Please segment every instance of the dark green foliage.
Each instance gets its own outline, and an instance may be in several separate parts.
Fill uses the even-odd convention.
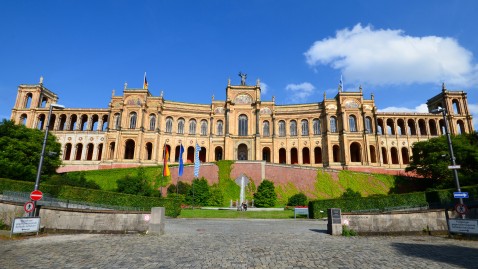
[[[260,207],[271,207],[275,206],[277,200],[277,196],[275,192],[275,188],[273,182],[268,180],[263,180],[261,184],[259,186],[256,193],[254,195],[254,202],[255,206]]]
[[[16,180],[35,181],[39,162],[44,138],[44,132],[36,129],[31,129],[21,125],[17,125],[12,121],[3,120],[0,124],[0,177],[10,178]],[[42,178],[46,176],[55,174],[56,169],[61,165],[60,154],[61,144],[57,142],[55,136],[49,133],[46,145],[42,169]]]
[[[190,204],[194,206],[204,206],[208,205],[208,202],[210,194],[210,189],[207,181],[203,176],[201,179],[197,179],[197,178],[193,180],[191,188],[188,193],[188,196],[186,197],[186,201]]]
[[[358,191],[354,191],[350,188],[347,188],[345,192],[342,194],[341,198],[349,199],[352,198],[358,198],[362,197],[361,193]]]
[[[216,164],[218,168],[218,173],[219,181],[226,179],[230,179],[230,174],[232,170],[232,165],[234,162],[235,161],[227,160],[220,160],[222,161],[217,161]]]
[[[358,233],[354,230],[349,228],[350,227],[346,225],[342,225],[342,236],[346,236],[347,237],[352,236],[356,236],[357,234]]]
[[[342,212],[347,212],[363,210],[375,210],[380,211],[388,208],[401,207],[410,207],[425,206],[427,205],[431,208],[451,208],[457,202],[453,197],[453,193],[457,189],[443,189],[445,190],[440,190],[402,194],[396,194],[385,196],[365,197],[350,199],[343,199],[315,200],[309,202],[309,210],[311,218],[320,218],[325,217],[328,208],[341,208]],[[461,191],[469,192],[470,197],[478,197],[478,185],[463,187]]]
[[[167,191],[168,195],[171,194],[180,194],[184,196],[187,196],[191,188],[191,184],[187,183],[188,182],[179,181],[177,186],[174,184],[169,185]]]
[[[211,206],[223,206],[224,201],[224,197],[222,192],[220,188],[217,184],[214,184],[214,185],[210,187],[210,196],[208,200],[208,205]]]
[[[287,205],[290,206],[303,206],[307,205],[308,201],[308,197],[303,193],[297,193],[299,194],[295,194],[288,199],[288,201]]]
[[[44,182],[47,184],[54,185],[66,185],[85,188],[94,189],[100,189],[100,186],[93,181],[91,180],[86,180],[84,171],[79,173],[69,174],[68,173],[53,175],[48,179]]]
[[[178,216],[181,211],[181,205],[183,201],[181,196],[176,197],[174,196],[166,198],[150,197],[118,193],[114,192],[90,189],[81,188],[63,185],[64,186],[56,186],[44,184],[39,187],[43,193],[55,198],[73,201],[78,201],[98,204],[139,208],[149,212],[152,207],[165,207],[167,216],[174,217]],[[0,193],[3,193],[4,190],[26,192],[31,192],[34,187],[34,183],[4,179],[0,179]]]
[[[447,167],[451,164],[447,138],[445,135],[425,141],[418,142],[413,145],[413,154],[410,165],[406,170],[415,172],[422,176],[436,181],[434,187],[441,188],[454,187],[453,171]],[[478,132],[470,134],[465,134],[451,137],[452,141],[453,151],[456,159],[456,163],[462,167],[458,171],[461,185],[469,185],[477,183],[478,173]]]
[[[118,180],[117,179],[118,192],[129,194],[139,195],[146,196],[151,196],[153,193],[153,188],[152,183],[145,175],[143,166],[137,169],[137,176],[132,176],[128,175]]]

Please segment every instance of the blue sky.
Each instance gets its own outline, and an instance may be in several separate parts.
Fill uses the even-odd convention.
[[[325,92],[328,98],[335,96],[342,75],[345,91],[357,91],[361,84],[366,98],[374,94],[377,107],[383,111],[422,111],[427,100],[440,92],[443,81],[449,90],[466,90],[476,129],[478,114],[478,33],[476,28],[477,22],[478,1],[469,0],[401,1],[366,0],[360,1],[301,1],[269,0],[243,1],[221,0],[129,1],[123,0],[83,1],[23,1],[7,0],[0,2],[0,91],[0,118],[9,118],[15,101],[18,84],[37,84],[40,76],[44,76],[44,85],[59,96],[59,103],[69,108],[107,108],[113,88],[120,95],[126,81],[131,88],[141,88],[146,71],[150,92],[157,97],[162,90],[166,100],[208,104],[213,94],[216,100],[225,100],[225,88],[230,77],[232,84],[240,84],[239,72],[247,73],[247,84],[254,85],[259,78],[263,86],[262,100],[271,100],[274,95],[277,104],[309,103],[322,101]]]

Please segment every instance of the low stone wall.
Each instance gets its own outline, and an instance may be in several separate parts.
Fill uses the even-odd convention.
[[[142,212],[102,211],[98,211],[75,209],[67,209],[47,208],[43,207],[40,211],[41,225],[46,231],[61,232],[74,232],[109,233],[144,232],[148,230],[149,222],[149,213]],[[0,202],[0,219],[6,224],[10,226],[14,218],[25,216],[23,205],[5,202]]]
[[[342,222],[343,224],[347,223],[350,228],[362,234],[382,234],[405,233],[417,233],[425,231],[430,232],[446,232],[448,228],[446,219],[445,210],[441,209],[442,210],[432,210],[408,212],[373,213],[342,213]],[[455,218],[457,217],[453,211],[448,211],[450,218]]]

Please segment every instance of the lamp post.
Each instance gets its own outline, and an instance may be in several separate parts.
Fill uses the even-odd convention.
[[[43,164],[46,146],[48,135],[52,111],[54,107],[59,109],[63,109],[66,108],[62,105],[58,104],[50,104],[49,112],[48,115],[46,128],[41,152],[40,159],[38,166],[34,190],[35,191],[39,189],[40,180],[41,172]],[[34,206],[35,210],[31,213],[31,217],[37,214],[36,201],[34,201]]]
[[[445,131],[447,138],[450,157],[452,166],[453,174],[458,192],[461,192],[457,169],[456,168],[456,164],[453,149],[449,131],[448,130],[448,122],[446,117],[447,111],[443,108],[438,108],[430,111],[431,113],[436,114],[442,113],[442,114],[444,121],[444,125]],[[463,198],[459,198],[460,204],[464,204],[463,202]]]

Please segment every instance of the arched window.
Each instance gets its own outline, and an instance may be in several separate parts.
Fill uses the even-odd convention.
[[[335,133],[337,132],[337,126],[336,117],[332,116],[330,119],[330,132]]]
[[[202,136],[206,136],[207,134],[208,124],[206,120],[202,120],[201,123],[201,134]]]
[[[319,119],[314,119],[313,122],[313,129],[314,135],[320,135],[321,133],[320,128],[321,130],[320,121]]]
[[[196,134],[196,120],[192,119],[191,121],[190,119],[189,126],[189,134],[193,134],[192,135]]]
[[[222,120],[218,120],[217,123],[217,135],[223,135],[223,124]]]
[[[20,118],[20,123],[25,126],[26,126],[27,120],[27,116],[26,114],[22,114]]]
[[[265,147],[264,149],[263,147],[262,154],[262,160],[268,162],[272,161],[271,160],[271,156],[270,152],[271,152],[269,147]]]
[[[309,134],[308,121],[306,120],[302,120],[301,122],[301,126],[302,136],[308,136]]]
[[[25,104],[24,108],[30,108],[31,104],[32,97],[32,93],[28,93],[26,96]]]
[[[461,112],[458,100],[457,99],[453,99],[452,102],[453,110],[454,114],[461,114]]]
[[[107,115],[103,115],[102,120],[102,124],[101,131],[106,131],[108,127],[108,117]]]
[[[280,137],[284,137],[286,135],[285,126],[285,121],[281,120],[278,124],[279,124],[279,135]]]
[[[130,112],[130,124],[129,128],[131,129],[135,129],[136,128],[136,124],[137,116],[136,112],[132,112],[131,114]]]
[[[184,134],[184,126],[185,122],[184,119],[180,118],[178,121],[178,128],[177,133],[180,134]]]
[[[172,131],[172,129],[173,121],[171,117],[168,117],[166,120],[166,127],[165,132],[167,133],[171,133]]]
[[[350,115],[349,118],[349,124],[350,132],[357,132],[357,126],[356,117],[354,115]]]
[[[135,144],[134,140],[128,139],[125,144],[125,150],[124,159],[134,159],[135,148]]]
[[[372,127],[372,121],[370,117],[366,117],[365,120],[365,125],[366,133],[370,133],[369,134],[373,132]]]
[[[66,160],[70,160],[71,151],[72,149],[72,145],[71,143],[67,143],[65,146],[64,154],[63,155],[63,159]]]
[[[88,123],[88,116],[85,114],[81,116],[81,120],[80,131],[87,131]]]
[[[270,136],[270,132],[269,123],[268,121],[264,121],[263,124],[263,136],[267,137]]]
[[[240,115],[239,118],[239,135],[242,136],[247,136],[248,132],[248,119],[246,115]]]
[[[293,119],[290,123],[290,135],[293,136],[297,136],[297,122],[294,120]]]
[[[153,143],[150,142],[146,143],[146,158],[147,160],[151,160],[152,158],[152,148],[153,150],[152,144]]]
[[[395,135],[395,124],[393,120],[391,119],[387,119],[386,123],[387,125],[387,134],[390,135]]]
[[[156,120],[156,116],[153,114],[151,114],[150,117],[149,125],[149,129],[150,131],[154,131],[155,130]]]

